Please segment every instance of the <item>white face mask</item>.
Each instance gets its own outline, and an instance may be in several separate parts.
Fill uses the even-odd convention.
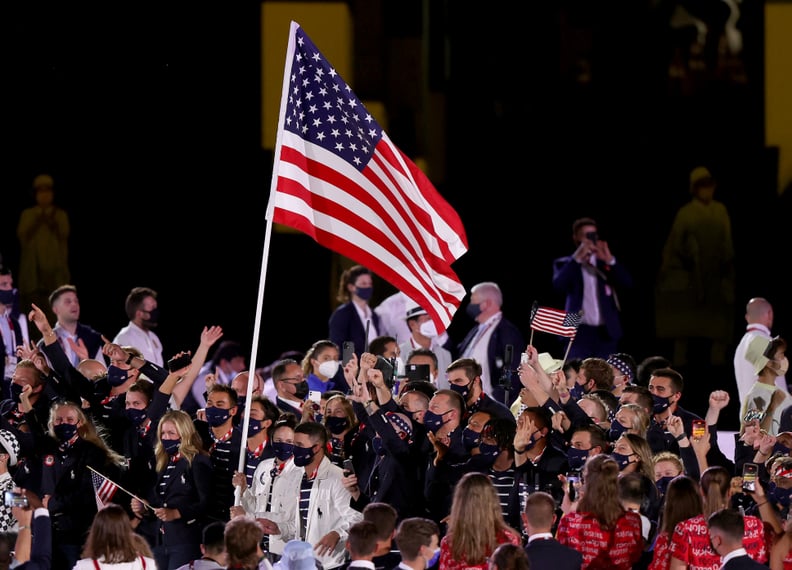
[[[782,359],[773,361],[774,365],[773,364],[774,371],[778,376],[782,376],[786,374],[789,367],[789,363],[787,358],[783,357]]]
[[[324,376],[330,378],[334,377],[338,370],[340,366],[340,362],[336,360],[330,361],[325,361],[320,364],[318,370],[319,373]]]
[[[428,320],[420,325],[419,329],[419,333],[429,338],[434,338],[438,336],[438,332],[435,324],[432,320]]]

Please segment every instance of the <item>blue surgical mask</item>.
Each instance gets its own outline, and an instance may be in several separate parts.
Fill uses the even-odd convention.
[[[582,469],[589,454],[591,450],[584,450],[572,447],[567,450],[567,456],[569,468],[576,471]]]
[[[454,384],[450,384],[450,389],[457,393],[462,397],[463,401],[467,402],[468,396],[470,392],[472,385],[473,381],[470,381],[469,383],[463,386],[458,385]]]
[[[661,495],[665,495],[667,489],[670,482],[674,477],[670,476],[665,476],[658,479],[655,483],[656,487],[658,491]]]
[[[281,461],[285,461],[292,457],[294,448],[293,444],[284,442],[273,442],[272,445],[273,452],[276,458]]]
[[[62,443],[64,443],[70,440],[74,437],[77,432],[78,426],[75,424],[67,424],[62,424],[54,425],[53,430],[57,439]]]
[[[181,439],[168,439],[166,440],[161,440],[162,446],[164,450],[167,454],[172,456],[176,454],[180,450]]]
[[[434,552],[433,556],[428,560],[426,564],[426,568],[430,568],[436,564],[439,559],[440,555],[440,548],[437,548]]]
[[[325,422],[327,429],[334,435],[338,435],[342,434],[345,430],[349,428],[349,421],[347,417],[342,417],[328,416]]]
[[[300,467],[304,467],[311,463],[314,457],[315,453],[312,447],[298,447],[296,445],[293,449],[293,457],[294,465]]]
[[[474,448],[479,446],[481,439],[481,434],[471,429],[466,427],[462,433],[462,438],[465,449],[469,451]]]
[[[576,382],[570,390],[570,395],[572,399],[576,401],[580,399],[585,393],[583,385]]]
[[[223,409],[215,407],[205,407],[206,420],[209,425],[213,427],[217,427],[223,425],[230,417],[230,411],[227,409]]]
[[[618,421],[614,419],[611,423],[608,435],[610,441],[614,442],[625,432],[627,428]]]
[[[613,452],[610,456],[618,463],[620,471],[624,469],[628,466],[630,462],[630,457],[634,454],[626,455]]]
[[[108,371],[107,378],[108,382],[111,387],[116,387],[120,386],[125,383],[128,379],[129,371],[125,369],[122,369],[111,364],[108,367]]]
[[[653,395],[653,414],[660,414],[666,410],[670,405],[670,401],[669,397],[662,397],[657,395]]]
[[[356,287],[356,295],[362,299],[368,301],[372,297],[373,293],[373,287]]]
[[[445,422],[443,419],[443,416],[451,411],[450,409],[442,414],[437,414],[427,409],[424,414],[424,424],[427,428],[430,431],[434,434],[440,429]]]
[[[482,312],[481,304],[469,303],[466,307],[466,314],[475,321]]]
[[[144,422],[147,417],[147,412],[145,409],[129,408],[125,408],[125,415],[134,426],[140,426]]]
[[[249,438],[253,437],[259,433],[262,429],[262,420],[251,418],[249,418],[248,430],[247,437]]]

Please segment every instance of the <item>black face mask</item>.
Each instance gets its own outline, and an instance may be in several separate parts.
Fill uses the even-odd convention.
[[[148,328],[155,328],[158,324],[159,319],[160,315],[158,308],[148,311],[148,318],[143,321]]]
[[[303,381],[295,385],[295,397],[299,399],[304,400],[308,396],[309,390],[309,386],[307,381]]]

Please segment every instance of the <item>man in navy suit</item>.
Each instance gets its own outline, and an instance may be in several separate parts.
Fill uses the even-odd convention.
[[[520,355],[526,347],[524,337],[516,325],[504,318],[501,308],[503,304],[503,296],[500,288],[495,282],[483,282],[471,287],[470,299],[466,309],[468,316],[475,320],[476,324],[458,346],[458,354],[454,357],[473,358],[481,364],[481,377],[483,391],[499,402],[509,406],[522,387],[516,372],[519,365]],[[511,359],[507,362],[507,350],[506,346],[511,346]],[[510,394],[506,394],[504,386],[509,388]]]
[[[632,287],[632,276],[611,252],[607,241],[599,239],[596,221],[591,218],[579,218],[573,224],[573,240],[577,248],[572,255],[554,259],[552,283],[554,289],[565,296],[565,311],[572,313],[583,312],[582,319],[566,359],[594,357],[607,358],[611,354],[618,352],[618,344],[623,334],[617,291]],[[563,339],[563,346],[565,351],[569,339]]]
[[[736,509],[727,508],[715,512],[709,517],[708,522],[710,540],[713,550],[722,557],[722,563],[721,570],[766,570],[767,566],[752,559],[743,546],[744,522],[743,515]]]
[[[553,529],[557,521],[555,500],[550,494],[542,491],[538,491],[527,495],[525,509],[522,515],[524,528],[528,535],[528,541],[525,549],[529,559],[531,568],[551,568],[555,570],[580,570],[583,560],[582,553],[558,542],[553,535]]]

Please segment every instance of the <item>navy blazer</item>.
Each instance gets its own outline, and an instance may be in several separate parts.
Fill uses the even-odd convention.
[[[582,566],[583,560],[582,553],[572,548],[562,544],[554,538],[549,538],[545,539],[539,538],[530,542],[525,546],[525,550],[529,559],[531,568],[551,568],[554,570],[579,570]]]
[[[522,387],[517,371],[520,361],[520,356],[527,346],[525,339],[520,330],[510,321],[503,317],[494,328],[487,347],[487,355],[489,370],[491,390],[489,394],[495,400],[509,406],[519,393]],[[504,362],[506,345],[512,345],[512,361],[509,367],[512,372],[511,377],[511,384],[508,403],[506,399],[505,390],[499,386],[500,380],[508,363]],[[462,342],[458,345],[457,354],[462,355],[465,349],[475,336],[479,326],[477,323],[468,333]]]
[[[356,354],[359,358],[366,348],[368,346],[365,327],[361,321],[354,303],[350,301],[339,306],[334,310],[329,319],[329,339],[338,345],[341,350],[344,341],[350,341],[354,342]],[[371,322],[380,336],[380,318],[378,314],[370,309],[371,315]]]
[[[632,277],[625,267],[617,261],[613,266],[597,260],[597,289],[601,316],[609,337],[616,342],[623,336],[623,331],[617,297],[619,291],[632,287]],[[577,262],[572,255],[554,259],[553,268],[552,286],[556,291],[565,295],[565,311],[573,313],[582,310],[584,285],[582,264]],[[587,347],[585,356],[597,356],[605,357],[609,355],[599,355],[593,347],[590,351]],[[570,350],[569,359],[573,356]],[[575,346],[573,342],[573,351]]]
[[[208,454],[195,455],[190,465],[184,457],[178,460],[173,470],[169,472],[167,468],[158,474],[157,481],[149,491],[147,497],[152,507],[160,507],[175,508],[179,510],[181,518],[165,522],[156,519],[151,509],[146,508],[144,512],[144,520],[138,528],[154,545],[159,544],[168,546],[191,544],[199,545],[202,539],[202,533],[210,500],[212,468]],[[169,476],[161,495],[158,491],[166,472]]]
[[[754,560],[748,555],[737,556],[728,561],[722,568],[722,570],[766,570],[768,566],[760,563]]]
[[[21,564],[16,568],[27,570],[50,570],[52,566],[52,529],[49,515],[34,516],[31,523],[32,540],[31,545],[30,559],[26,562]]]

